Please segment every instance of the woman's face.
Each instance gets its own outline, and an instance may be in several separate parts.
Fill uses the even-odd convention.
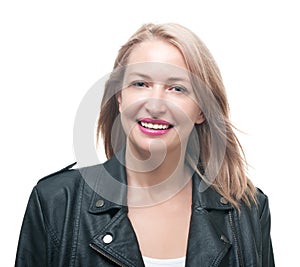
[[[186,64],[182,55],[176,47],[162,40],[153,40],[143,42],[135,47],[129,56],[124,77],[123,89],[118,99],[121,116],[122,124],[128,140],[127,144],[136,155],[144,156],[148,157],[151,149],[157,150],[164,149],[169,152],[173,150],[185,149],[188,138],[195,124],[201,124],[204,119],[200,109],[196,102],[192,87],[189,81],[189,77]]]

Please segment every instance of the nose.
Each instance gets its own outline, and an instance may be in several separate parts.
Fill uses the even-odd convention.
[[[164,86],[160,85],[153,85],[149,97],[146,101],[145,106],[146,111],[154,118],[158,118],[162,116],[166,111],[166,101],[164,97]]]

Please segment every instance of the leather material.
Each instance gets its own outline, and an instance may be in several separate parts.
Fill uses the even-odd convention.
[[[41,179],[32,191],[25,214],[19,240],[15,266],[19,267],[76,266],[104,266],[111,267],[116,266],[137,267],[144,266],[142,257],[134,230],[127,216],[128,208],[121,203],[126,197],[126,192],[122,189],[118,192],[114,191],[110,192],[120,202],[116,203],[103,198],[99,192],[112,189],[106,188],[108,180],[112,177],[121,183],[126,184],[126,174],[124,166],[114,157],[105,163],[80,169],[71,169],[67,167],[60,171]],[[202,193],[199,189],[201,181],[195,173],[193,177],[193,200],[186,263],[186,267],[209,267],[216,266],[231,267],[244,266],[267,267],[275,266],[270,235],[270,214],[267,196],[258,189],[257,194],[258,206],[247,207],[242,203],[240,214],[214,190],[210,187]]]

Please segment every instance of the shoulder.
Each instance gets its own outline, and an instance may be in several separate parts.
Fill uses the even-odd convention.
[[[103,164],[81,168],[74,168],[75,164],[71,164],[59,170],[44,177],[38,181],[32,192],[30,199],[32,203],[36,203],[39,207],[48,221],[62,221],[56,216],[52,215],[57,214],[62,218],[72,209],[74,213],[74,210],[82,205],[88,205],[94,193],[94,185],[101,174],[101,170],[103,169]],[[91,180],[87,181],[87,175]]]
[[[75,162],[61,169],[42,178],[38,181],[36,187],[37,191],[42,192],[54,192],[60,189],[67,188],[71,188],[75,186],[80,180],[80,174],[78,170],[73,168],[76,164],[76,162]]]
[[[72,168],[76,165],[73,163],[63,168],[40,179],[35,186],[32,193],[31,198],[36,199],[44,213],[50,212],[54,208],[66,206],[67,203],[73,203],[79,191],[83,184],[81,176],[79,170]]]
[[[243,202],[240,207],[240,215],[248,217],[248,220],[260,220],[264,216],[269,216],[270,212],[269,207],[269,201],[268,197],[260,188],[256,188],[255,201],[256,202],[252,201],[251,202],[250,206]]]
[[[256,197],[257,205],[259,216],[260,217],[267,214],[268,217],[270,212],[269,207],[269,200],[267,195],[259,188],[257,188]]]
[[[97,181],[97,180],[101,175],[103,171],[103,164],[99,164],[91,166],[80,168],[75,168],[76,162],[63,168],[40,179],[35,187],[36,192],[37,191],[38,195],[47,200],[55,198],[61,198],[66,195],[71,196],[77,194],[80,189],[83,189],[84,185],[87,184],[93,188]]]
[[[268,200],[268,196],[259,188],[256,188],[256,198],[259,203],[263,203]]]
[[[249,220],[253,219],[254,220],[261,219],[261,217],[265,214],[269,214],[269,201],[268,197],[260,188],[256,188],[255,200],[251,201],[249,206],[248,204],[244,202],[240,202],[240,208],[239,212],[242,217],[244,216],[248,217]]]

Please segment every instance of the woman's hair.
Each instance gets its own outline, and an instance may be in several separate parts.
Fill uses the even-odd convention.
[[[247,165],[242,148],[233,130],[233,127],[229,119],[229,108],[224,86],[222,80],[220,72],[211,54],[202,41],[192,32],[188,29],[180,25],[172,23],[167,24],[148,24],[144,25],[130,38],[126,44],[122,46],[115,61],[114,70],[111,75],[105,86],[105,90],[101,105],[101,109],[97,129],[97,137],[99,141],[100,134],[103,138],[106,156],[109,158],[113,156],[115,151],[120,150],[125,143],[125,135],[120,122],[117,98],[118,91],[122,86],[122,80],[125,66],[127,65],[129,55],[136,45],[145,41],[156,40],[162,40],[173,45],[180,51],[184,58],[188,70],[192,75],[192,83],[197,101],[205,117],[205,121],[201,124],[195,125],[200,153],[197,154],[197,162],[193,164],[193,160],[188,160],[194,156],[187,154],[187,159],[192,167],[194,167],[201,176],[203,180],[209,184],[220,194],[238,209],[241,200],[248,205],[252,202],[256,203],[255,197],[256,189],[247,176]],[[208,177],[210,172],[215,173],[212,178]],[[213,161],[218,164],[211,164],[213,157]]]

